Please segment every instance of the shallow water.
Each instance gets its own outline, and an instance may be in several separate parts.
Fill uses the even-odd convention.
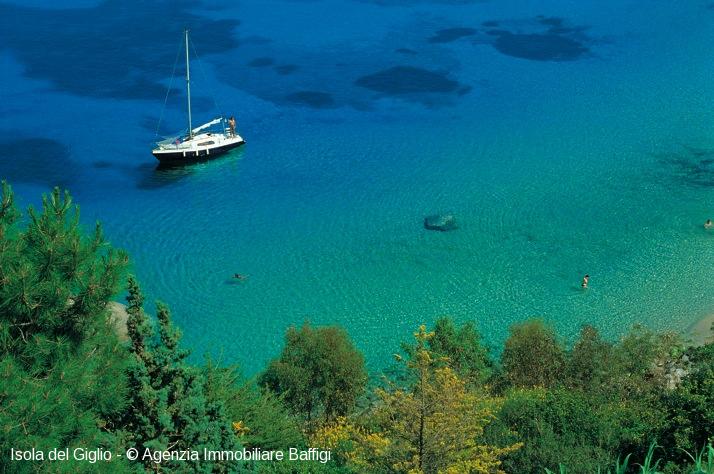
[[[528,2],[380,0],[152,3],[152,7],[126,7],[120,2],[80,2],[52,8],[37,0],[30,7],[0,3],[3,85],[0,106],[0,174],[12,182],[23,204],[39,202],[39,194],[57,183],[70,187],[88,225],[100,218],[112,243],[130,251],[135,272],[149,296],[168,302],[197,359],[206,351],[253,374],[280,350],[285,327],[305,321],[345,326],[374,369],[384,365],[417,325],[444,315],[476,322],[490,344],[499,345],[513,321],[542,316],[572,340],[583,323],[595,324],[612,338],[637,321],[654,328],[682,329],[714,309],[714,237],[700,227],[714,212],[713,11],[705,2],[542,2],[537,8]],[[212,93],[224,112],[235,115],[247,145],[224,159],[171,172],[157,172],[150,150],[183,26],[188,24],[201,61],[193,66],[194,117],[209,119],[214,113]],[[447,233],[426,232],[421,226],[424,214],[454,211],[461,229]],[[167,134],[184,125],[182,94],[172,94],[161,128]],[[590,290],[582,291],[578,285],[583,274],[591,274]],[[230,279],[235,272],[251,276],[241,284]]]

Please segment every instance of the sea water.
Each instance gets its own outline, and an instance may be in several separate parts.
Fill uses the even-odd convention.
[[[2,86],[0,109],[0,174],[13,184],[22,205],[39,203],[39,195],[60,184],[71,190],[88,228],[100,219],[111,242],[131,253],[132,269],[149,298],[167,302],[197,361],[205,352],[252,375],[279,353],[286,328],[306,322],[344,326],[374,370],[384,366],[417,326],[447,315],[460,322],[474,320],[488,344],[498,348],[512,323],[536,317],[549,321],[571,342],[583,324],[593,324],[613,339],[638,322],[655,329],[681,330],[714,309],[714,236],[701,227],[714,213],[714,11],[709,2],[567,1],[366,0],[153,2],[134,6],[112,1],[50,2],[37,0],[0,3]],[[194,126],[220,113],[235,115],[247,145],[220,160],[170,171],[159,171],[150,152],[159,120],[161,137],[186,127],[182,56],[171,79],[185,26],[200,60],[191,62]],[[455,213],[460,229],[444,233],[423,230],[423,216],[440,212]],[[590,274],[590,289],[580,289],[581,277]],[[232,279],[234,272],[250,276],[245,282]]]

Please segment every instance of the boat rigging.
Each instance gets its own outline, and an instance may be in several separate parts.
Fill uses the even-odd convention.
[[[189,30],[185,29],[184,34],[186,69],[186,84],[188,128],[186,132],[157,142],[152,154],[158,159],[161,165],[181,164],[205,161],[219,156],[245,143],[244,139],[236,132],[236,123],[234,117],[228,118],[221,116],[194,128],[192,124],[190,66],[189,53]]]

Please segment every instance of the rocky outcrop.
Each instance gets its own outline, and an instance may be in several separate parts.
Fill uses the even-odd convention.
[[[126,306],[118,302],[111,301],[106,305],[110,313],[110,320],[113,325],[117,335],[121,341],[128,341],[129,339],[127,329],[128,314],[126,311]]]
[[[685,353],[678,357],[666,357],[657,359],[654,363],[651,372],[662,384],[667,390],[674,390],[681,384],[683,380],[691,371],[691,362]]]
[[[109,312],[109,321],[112,325],[119,339],[124,342],[129,340],[128,332],[127,328],[128,314],[126,311],[126,305],[117,302],[109,301],[106,306]],[[66,304],[68,308],[73,306],[75,303],[75,297],[69,296]]]
[[[446,214],[438,214],[426,216],[424,220],[424,228],[428,230],[442,231],[449,231],[454,230],[458,228],[454,214],[448,213]]]

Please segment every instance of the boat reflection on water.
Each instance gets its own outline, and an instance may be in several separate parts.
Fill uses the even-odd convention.
[[[154,189],[175,184],[191,176],[199,176],[208,177],[219,173],[223,175],[238,171],[237,165],[242,160],[244,153],[243,148],[229,152],[223,155],[220,160],[211,160],[194,163],[172,164],[159,163],[157,166],[147,167],[146,171],[142,173],[142,178],[138,187],[145,189]]]

